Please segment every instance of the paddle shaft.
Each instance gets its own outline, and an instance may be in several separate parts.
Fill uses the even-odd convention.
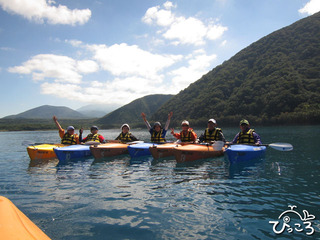
[[[269,144],[260,144],[256,145],[254,144],[250,144],[248,145],[255,146],[263,146],[270,147],[276,150],[281,151],[289,151],[293,150],[293,146],[289,143],[271,143]],[[237,144],[231,143],[226,143],[226,145],[235,145]]]

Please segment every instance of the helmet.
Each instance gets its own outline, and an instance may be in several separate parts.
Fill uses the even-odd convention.
[[[90,130],[92,131],[93,130],[99,130],[97,126],[92,126]]]
[[[153,128],[157,127],[155,126],[160,126],[161,128],[161,123],[159,122],[155,122]]]
[[[67,129],[67,131],[71,130],[75,130],[76,129],[72,126],[68,126]]]
[[[249,125],[250,125],[248,121],[249,120],[243,119],[240,121],[240,125],[244,124]]]
[[[216,124],[216,120],[214,119],[210,119],[209,118],[208,123],[211,122],[215,124]]]
[[[123,128],[123,127],[127,127],[130,131],[130,126],[129,125],[125,123],[125,125],[124,123],[121,127],[121,131]]]
[[[183,120],[185,121],[182,121],[181,125],[188,125],[189,127],[189,122],[187,120]]]

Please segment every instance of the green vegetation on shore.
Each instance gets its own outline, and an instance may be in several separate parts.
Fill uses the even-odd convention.
[[[0,119],[0,131],[24,131],[45,130],[57,130],[57,128],[55,124],[52,119]],[[59,119],[59,122],[63,128],[67,128],[70,125],[74,126],[77,130],[78,129],[82,127],[85,129],[90,129],[90,127],[94,124],[97,119]]]

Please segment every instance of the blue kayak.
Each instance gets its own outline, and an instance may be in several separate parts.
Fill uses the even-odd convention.
[[[72,145],[64,147],[56,148],[55,147],[54,151],[59,161],[67,161],[73,159],[83,158],[86,157],[91,156],[90,145]]]
[[[230,145],[225,151],[225,152],[227,155],[230,162],[245,161],[246,161],[260,157],[262,157],[266,151],[266,146],[258,146],[239,144],[235,144],[237,145]]]
[[[150,150],[149,149],[150,146],[159,145],[155,143],[139,143],[137,144],[136,144],[128,146],[128,150],[131,157],[132,158],[134,158],[144,156],[150,156],[151,154]]]

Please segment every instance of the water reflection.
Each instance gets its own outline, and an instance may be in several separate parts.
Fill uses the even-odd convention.
[[[53,174],[56,173],[57,168],[55,167],[58,165],[59,161],[58,159],[42,159],[38,160],[30,160],[29,166],[28,169],[28,173],[32,174],[47,173]]]
[[[62,174],[64,179],[68,175],[69,178],[88,175],[92,178],[101,178],[101,169],[112,168],[112,164],[118,168],[120,164],[122,169],[126,169],[131,168],[136,170],[140,169],[149,170],[154,173],[158,172],[162,176],[164,171],[177,176],[181,175],[186,177],[185,179],[176,181],[186,182],[194,180],[205,179],[232,179],[240,176],[245,177],[259,177],[264,170],[265,166],[265,158],[257,159],[230,164],[230,162],[224,157],[197,160],[192,162],[177,163],[174,158],[158,159],[154,159],[150,156],[136,158],[132,158],[128,155],[122,155],[113,157],[97,159],[90,157],[79,159],[74,159],[61,162],[57,159],[30,160],[28,171],[30,174],[41,173],[46,173],[57,174],[59,179]],[[281,176],[281,170],[279,162],[272,162],[270,169],[277,174]]]

